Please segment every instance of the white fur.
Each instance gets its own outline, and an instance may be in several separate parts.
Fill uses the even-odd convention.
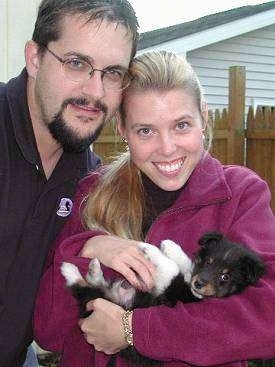
[[[132,307],[134,298],[136,291],[134,287],[129,284],[129,287],[125,288],[123,286],[123,282],[125,282],[125,280],[117,280],[117,281],[113,283],[111,288],[109,289],[107,288],[106,294],[113,299],[115,303],[121,304],[123,307],[127,309]]]
[[[192,272],[193,268],[193,264],[191,260],[178,244],[177,244],[171,240],[163,240],[160,247],[163,254],[167,256],[167,257],[175,262],[178,266],[180,270],[181,274],[183,274],[186,282],[190,284],[191,280]]]
[[[91,260],[89,264],[89,270],[86,276],[86,279],[89,284],[95,286],[106,286],[108,285],[104,278],[103,273],[101,269],[100,263],[98,259],[96,258],[95,258]]]
[[[127,308],[131,307],[135,293],[135,289],[131,286],[125,288],[122,284],[127,280],[118,280],[113,283],[111,287],[109,287],[109,283],[105,280],[101,267],[99,260],[95,258],[90,261],[89,266],[89,270],[86,276],[86,281],[92,286],[104,288],[106,296],[111,298],[114,302],[122,305]]]
[[[169,286],[173,278],[175,278],[179,273],[179,268],[177,264],[162,253],[159,248],[150,244],[141,242],[139,245],[139,247],[148,259],[156,266],[155,283],[153,291],[154,295],[157,296],[164,292],[167,287]]]
[[[83,280],[83,278],[78,269],[74,264],[63,262],[61,266],[61,272],[64,277],[65,277],[67,286],[69,286],[73,285],[77,283],[81,280]]]

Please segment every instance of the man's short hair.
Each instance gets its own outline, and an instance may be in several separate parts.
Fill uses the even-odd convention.
[[[43,0],[40,4],[32,38],[40,47],[39,51],[42,53],[50,41],[55,41],[59,39],[61,35],[61,24],[62,20],[65,16],[82,15],[89,21],[98,20],[102,21],[105,20],[123,25],[127,29],[131,36],[133,42],[132,51],[132,58],[135,54],[138,40],[138,22],[135,12],[130,3],[126,0]]]

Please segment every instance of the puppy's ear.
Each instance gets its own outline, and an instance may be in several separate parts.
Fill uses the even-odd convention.
[[[259,280],[261,276],[263,276],[266,270],[265,264],[257,256],[253,257],[255,256],[246,255],[241,258],[241,271],[245,280],[246,280],[247,284],[254,284]]]
[[[216,245],[219,242],[223,239],[223,235],[221,233],[217,232],[207,232],[209,233],[205,233],[199,240],[199,245],[204,246]]]

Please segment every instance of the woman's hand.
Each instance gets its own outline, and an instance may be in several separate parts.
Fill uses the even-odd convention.
[[[146,259],[143,253],[138,246],[138,241],[124,239],[119,237],[108,235],[102,235],[93,237],[87,241],[79,255],[83,257],[94,258],[98,258],[99,261],[106,266],[122,274],[133,287],[146,291],[151,289],[154,284],[154,277],[155,267],[150,261]]]
[[[87,342],[94,345],[95,350],[103,352],[107,354],[113,354],[129,346],[125,340],[122,322],[122,314],[124,313],[124,309],[119,306],[104,299],[99,298],[95,300],[88,302],[86,309],[94,312],[88,317],[79,321],[79,325]],[[128,322],[132,322],[130,318]]]

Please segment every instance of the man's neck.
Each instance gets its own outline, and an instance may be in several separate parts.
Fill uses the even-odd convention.
[[[41,114],[36,102],[34,94],[34,85],[33,80],[29,78],[27,85],[27,91],[28,105],[33,128],[34,134],[36,141],[38,152],[39,152],[44,172],[48,180],[51,175],[61,156],[63,152],[62,148],[51,135],[49,130],[42,118]]]

